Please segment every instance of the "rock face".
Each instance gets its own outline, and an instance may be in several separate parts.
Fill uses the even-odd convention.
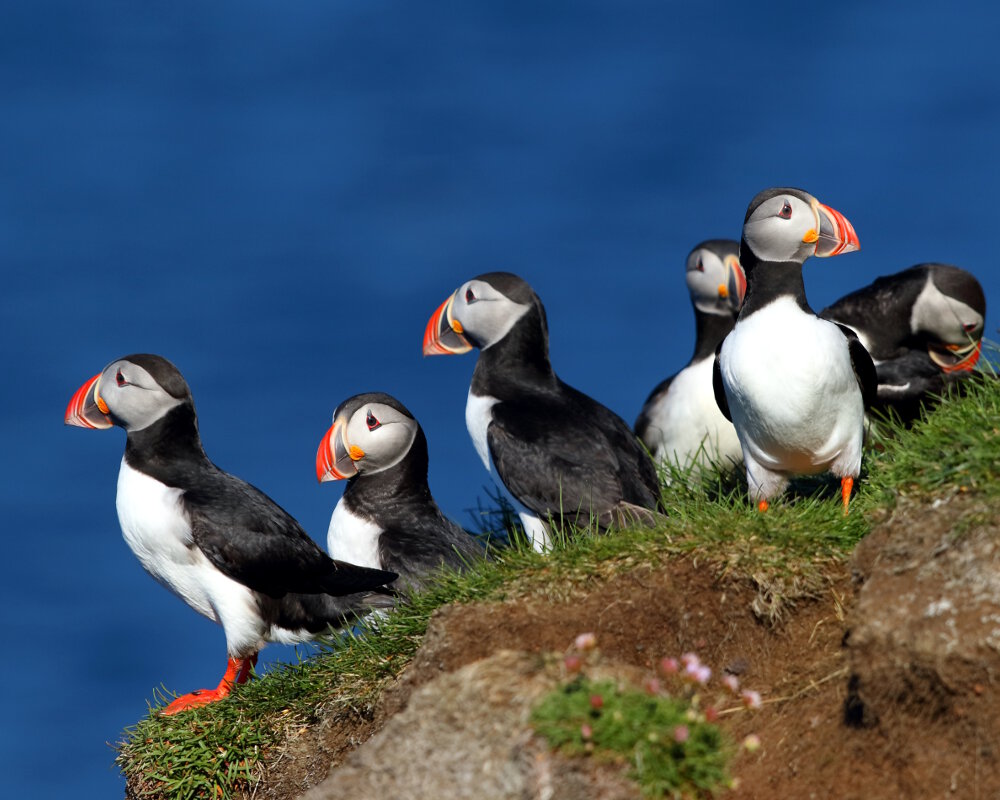
[[[959,494],[930,503],[901,502],[890,519],[859,544],[851,564],[858,587],[847,642],[850,676],[844,716],[847,725],[878,730],[896,754],[913,797],[1000,797],[1000,522],[993,507]]]
[[[758,752],[740,755],[732,766],[739,783],[733,799],[787,797],[880,800],[936,800],[943,797],[1000,799],[1000,526],[995,503],[957,493],[932,502],[901,501],[858,547],[850,563],[851,573],[831,574],[829,593],[799,603],[780,627],[762,625],[750,610],[755,594],[749,586],[716,580],[688,563],[633,573],[562,602],[536,601],[447,608],[435,615],[422,649],[381,704],[382,728],[304,796],[309,800],[387,798],[528,798],[602,800],[639,797],[622,767],[553,756],[531,732],[527,719],[534,702],[559,680],[558,670],[542,654],[562,651],[576,633],[595,630],[604,662],[633,683],[661,657],[696,648],[720,670],[738,671],[744,684],[760,690],[766,703],[762,711],[725,718],[732,741],[754,732],[763,742]]]
[[[380,732],[346,759],[327,779],[304,795],[304,800],[333,800],[337,798],[433,798],[437,800],[464,800],[471,797],[511,800],[530,798],[565,800],[598,796],[611,799],[639,797],[636,788],[619,776],[602,771],[584,761],[571,761],[554,756],[532,736],[528,721],[532,707],[539,698],[557,684],[558,673],[537,656],[511,651],[503,651],[452,672],[443,674],[413,692],[405,710],[392,717]]]

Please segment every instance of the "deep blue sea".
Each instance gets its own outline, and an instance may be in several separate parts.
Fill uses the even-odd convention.
[[[7,798],[116,798],[124,792],[111,745],[146,712],[156,686],[182,692],[217,684],[225,664],[224,635],[145,575],[121,539],[113,500],[125,434],[63,427],[63,410],[75,389],[115,357],[138,351],[162,353],[179,365],[193,389],[206,450],[217,464],[259,486],[297,517],[322,544],[340,486],[315,482],[314,453],[338,402],[359,391],[388,390],[410,406],[430,438],[432,489],[443,508],[466,526],[489,481],[465,432],[463,409],[475,357],[422,359],[421,339],[428,316],[463,280],[497,268],[521,273],[535,287],[548,309],[553,363],[560,376],[632,421],[651,387],[689,359],[695,334],[683,276],[685,254],[705,237],[738,237],[747,203],[758,190],[775,185],[801,186],[849,217],[861,237],[861,252],[805,266],[808,297],[816,309],[879,276],[929,259],[954,263],[976,272],[989,298],[987,336],[997,341],[1000,282],[996,254],[1000,168],[1000,12],[987,0],[949,6],[933,0],[823,4],[720,2],[442,2],[30,0],[0,9],[0,352],[2,357],[0,600],[4,620],[0,742],[0,796]],[[295,659],[293,649],[273,646],[268,659]]]

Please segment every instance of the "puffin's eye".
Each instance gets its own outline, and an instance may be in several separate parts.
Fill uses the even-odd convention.
[[[696,266],[696,269],[701,272],[704,272],[704,268],[703,261],[699,259]]]
[[[381,426],[381,422],[374,416],[370,410],[367,412],[366,423],[369,431],[373,431]]]
[[[781,218],[786,219],[790,219],[792,215],[792,208],[789,202],[786,200],[781,210],[778,215]]]
[[[466,302],[470,304],[476,301],[477,299],[474,293],[471,288],[468,288],[465,294],[465,298]]]
[[[975,323],[964,323],[962,327],[965,332],[971,332],[977,327]]]
[[[119,387],[123,387],[128,383],[120,369],[117,370],[116,377],[116,382]]]

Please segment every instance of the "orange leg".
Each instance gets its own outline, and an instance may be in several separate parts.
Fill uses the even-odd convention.
[[[204,706],[222,699],[231,692],[233,685],[245,683],[250,678],[252,670],[257,661],[257,653],[245,659],[229,659],[226,671],[217,688],[213,690],[206,689],[198,690],[181,696],[177,698],[160,712],[164,715],[172,715],[190,709]]]
[[[849,503],[854,481],[853,477],[849,476],[843,476],[841,482],[841,488],[843,508],[844,515],[849,514]]]
[[[758,508],[760,512],[766,512],[769,508],[769,502],[765,499],[761,499],[758,504]]]

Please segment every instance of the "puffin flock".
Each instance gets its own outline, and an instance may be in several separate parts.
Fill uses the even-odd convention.
[[[806,300],[802,271],[806,258],[835,256],[859,249],[858,236],[845,216],[798,188],[771,188],[756,195],[748,206],[740,242],[716,238],[699,243],[686,258],[686,279],[697,323],[695,351],[687,366],[652,389],[632,429],[610,409],[558,379],[549,359],[547,319],[541,300],[524,279],[507,272],[486,273],[461,284],[430,316],[423,338],[424,355],[456,355],[479,350],[467,400],[466,423],[473,445],[503,496],[512,505],[534,549],[550,550],[554,531],[566,534],[579,527],[607,531],[633,524],[656,524],[663,516],[658,465],[671,465],[695,477],[705,470],[745,470],[749,496],[763,513],[794,476],[829,472],[840,479],[844,514],[860,470],[868,409],[892,413],[908,423],[923,406],[972,373],[981,352],[986,300],[978,280],[958,267],[929,262],[880,278],[815,314]],[[428,488],[428,444],[420,425],[403,404],[386,393],[357,394],[339,404],[315,456],[318,481],[348,481],[331,517],[325,553],[291,516],[260,490],[215,466],[202,448],[192,393],[177,367],[160,355],[134,354],[113,361],[76,391],[65,412],[65,423],[89,429],[123,428],[127,434],[115,501],[124,539],[147,572],[196,611],[223,626],[229,661],[218,687],[182,694],[160,712],[169,715],[220,700],[252,676],[258,653],[266,642],[300,643],[402,602],[443,567],[459,570],[488,556],[480,540],[441,513]]]

